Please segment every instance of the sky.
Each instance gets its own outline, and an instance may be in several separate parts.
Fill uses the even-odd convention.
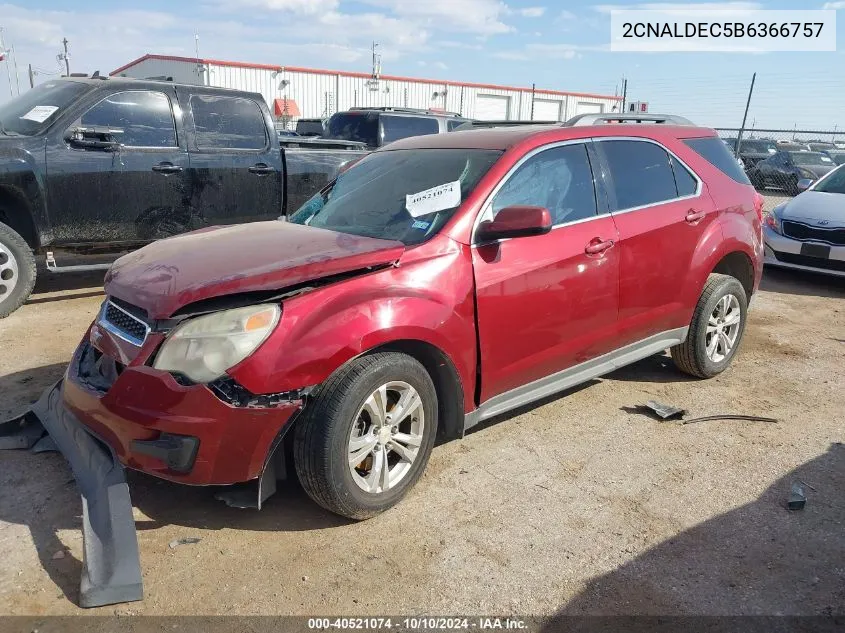
[[[0,2],[0,25],[6,48],[14,46],[21,90],[28,86],[27,64],[36,68],[36,82],[47,80],[62,71],[56,56],[61,50],[63,37],[67,37],[72,72],[109,72],[146,53],[193,56],[198,33],[200,57],[227,60],[370,72],[372,41],[379,42],[383,73],[448,80],[478,82],[608,94],[620,91],[623,76],[628,80],[628,99],[647,101],[652,112],[679,113],[702,125],[736,127],[741,123],[752,73],[758,74],[747,122],[761,128],[845,130],[845,0],[742,1],[673,4],[610,0],[565,3],[548,0],[201,0],[197,2],[152,0],[60,2],[48,0],[7,3]],[[710,53],[626,53],[609,51],[611,8],[671,8],[680,6],[717,12],[726,8],[793,9],[837,9],[837,52]],[[11,96],[5,68],[0,63],[0,103]],[[13,93],[18,83],[11,68]]]

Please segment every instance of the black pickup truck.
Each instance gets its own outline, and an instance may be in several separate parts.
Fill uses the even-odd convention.
[[[154,240],[207,226],[274,219],[295,209],[334,177],[342,165],[364,154],[363,144],[340,140],[291,138],[278,140],[267,104],[259,94],[163,81],[97,77],[68,77],[44,83],[0,106],[0,319],[24,304],[34,286],[38,259],[53,273],[106,268],[117,255]]]

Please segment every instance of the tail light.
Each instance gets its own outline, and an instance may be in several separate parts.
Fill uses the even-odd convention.
[[[755,210],[761,223],[763,220],[764,197],[760,193],[755,191],[754,196],[754,202]]]

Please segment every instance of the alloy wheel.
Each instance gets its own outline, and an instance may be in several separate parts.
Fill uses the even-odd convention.
[[[721,362],[728,357],[736,344],[740,329],[741,321],[741,310],[739,300],[732,294],[726,294],[717,303],[708,320],[705,341],[707,357],[714,362]]]
[[[354,421],[347,447],[349,468],[356,485],[367,493],[377,494],[385,492],[394,487],[407,476],[418,455],[422,443],[425,424],[423,401],[415,388],[406,382],[394,381],[382,385],[370,394],[359,410]]]
[[[19,268],[17,260],[11,250],[0,241],[0,302],[2,302],[12,294],[18,283],[19,277]]]

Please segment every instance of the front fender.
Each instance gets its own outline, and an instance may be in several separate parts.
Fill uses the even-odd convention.
[[[443,237],[439,246],[434,245],[428,254],[414,253],[407,259],[403,256],[400,266],[383,270],[318,289],[285,302],[279,326],[257,352],[230,372],[234,379],[253,393],[278,393],[320,384],[350,359],[376,348],[397,341],[421,341],[439,349],[453,363],[465,391],[465,402],[471,402],[475,383],[476,337],[471,260],[468,247]]]
[[[50,241],[48,217],[46,203],[46,188],[44,162],[44,138],[20,139],[16,137],[0,143],[0,202],[12,202],[16,213],[25,213],[25,217],[14,217],[8,218],[18,230],[31,233],[24,236],[36,247]]]

